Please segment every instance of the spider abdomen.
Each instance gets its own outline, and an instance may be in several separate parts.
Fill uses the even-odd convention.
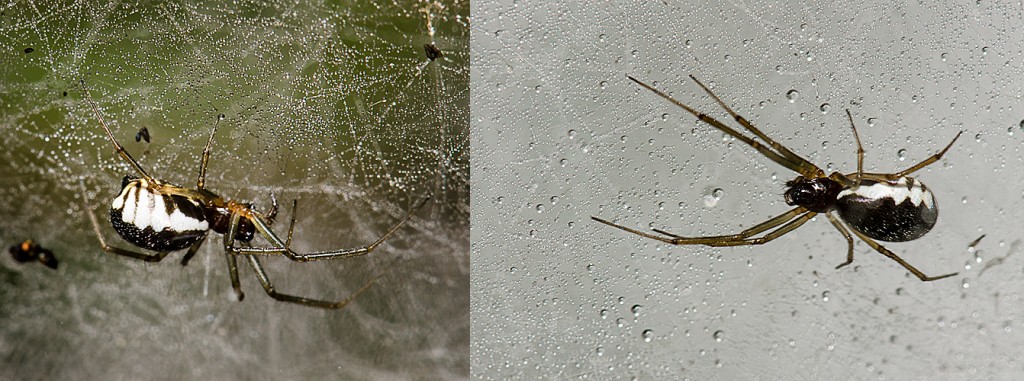
[[[909,177],[902,177],[894,181],[884,181],[863,179],[858,186],[847,188],[840,192],[835,205],[835,209],[843,220],[851,227],[867,236],[881,241],[898,242],[914,240],[926,234],[936,223],[938,210],[932,192],[922,183]]]
[[[180,195],[162,193],[145,180],[126,176],[121,193],[112,202],[110,212],[111,223],[116,231],[127,241],[139,247],[161,252],[180,250],[189,247],[201,239],[209,228],[201,205],[196,201]]]

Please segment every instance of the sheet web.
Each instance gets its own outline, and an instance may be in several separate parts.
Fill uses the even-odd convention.
[[[372,378],[384,369],[449,376],[468,374],[468,363],[413,355],[400,367],[385,359],[405,350],[440,350],[458,360],[468,356],[468,328],[450,321],[468,318],[468,198],[468,3],[404,2],[377,4],[356,1],[337,4],[297,5],[287,2],[208,4],[77,3],[56,7],[25,3],[0,7],[0,142],[9,148],[0,153],[0,208],[3,243],[33,237],[56,252],[63,268],[50,274],[4,261],[3,278],[13,285],[0,293],[6,307],[0,317],[9,323],[1,336],[11,343],[71,343],[62,356],[102,356],[111,366],[109,373],[123,375],[143,358],[195,344],[204,321],[220,332],[194,354],[174,354],[189,364],[202,356],[231,359],[226,364],[249,365],[253,377],[273,368],[280,374],[321,374],[355,362],[343,378]],[[427,194],[434,200],[374,256],[325,266],[268,263],[275,285],[284,292],[339,299],[400,256],[403,261],[365,296],[368,304],[336,315],[277,305],[267,299],[248,268],[239,268],[247,298],[240,305],[227,298],[230,287],[218,235],[212,235],[191,266],[181,269],[174,253],[163,263],[148,266],[100,252],[85,209],[97,212],[105,239],[127,249],[106,221],[106,209],[129,166],[115,155],[78,82],[83,79],[115,137],[155,177],[187,187],[194,187],[201,151],[221,114],[207,173],[207,186],[218,194],[267,209],[271,192],[281,201],[282,213],[274,230],[284,235],[292,198],[298,198],[296,249],[315,250],[360,246],[373,240]],[[308,346],[322,349],[315,363],[259,362],[263,355],[241,352],[240,347],[260,347],[267,355]],[[163,366],[168,374],[226,375],[235,365],[191,369],[179,364]],[[51,331],[40,315],[72,323],[69,330]],[[339,341],[383,341],[373,347],[337,348]],[[433,42],[444,54],[431,62],[422,45]],[[39,355],[35,366],[62,362],[52,355]],[[146,126],[152,142],[136,142],[134,136]],[[0,346],[1,358],[19,359],[13,348]],[[409,328],[392,334],[387,324],[405,324]],[[283,316],[292,319],[291,328],[277,328]],[[122,345],[107,349],[93,340]],[[91,352],[82,348],[94,345],[104,349]],[[109,338],[116,329],[123,342]]]

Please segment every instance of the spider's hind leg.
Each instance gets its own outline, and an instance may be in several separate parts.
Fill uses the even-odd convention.
[[[89,198],[83,181],[80,178],[79,183],[83,200],[83,206],[88,216],[95,234],[103,250],[109,253],[115,254],[149,262],[158,262],[164,259],[170,252],[158,252],[154,254],[149,254],[116,247],[107,244],[105,239],[102,234],[99,225],[98,220],[93,210],[89,206]]]
[[[906,176],[931,164],[941,159],[944,154],[950,149],[960,136],[962,135],[963,131],[960,131],[952,140],[948,145],[939,152],[933,155],[912,167],[900,172],[893,175],[897,178]]]
[[[205,232],[202,237],[195,243],[191,246],[186,254],[180,262],[182,266],[186,266],[194,255],[196,254],[198,250],[205,241],[207,235]]]
[[[853,233],[875,250],[898,263],[917,277],[923,282],[933,281],[957,275],[959,273],[951,273],[938,276],[928,276],[901,258],[896,254],[870,238],[855,230],[851,229]]]

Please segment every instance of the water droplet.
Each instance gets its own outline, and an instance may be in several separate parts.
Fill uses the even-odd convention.
[[[826,114],[830,111],[831,107],[832,106],[828,103],[823,103],[819,108],[822,113],[822,114]]]
[[[545,208],[543,204],[537,204],[536,209],[538,213],[543,213],[543,212]]]
[[[822,294],[822,301],[824,302],[828,302],[830,294],[829,291],[824,291]]]
[[[599,314],[602,319],[607,319],[609,312],[607,309],[602,309],[599,313]]]
[[[718,330],[713,333],[713,338],[714,338],[716,342],[722,342],[724,338],[724,333],[722,330]]]
[[[940,53],[940,58],[943,62],[947,61],[948,57],[948,53],[942,53],[941,55]]]
[[[559,199],[557,196],[552,196],[550,199],[552,205],[554,205],[558,203]]]
[[[651,342],[653,338],[653,334],[652,330],[648,329],[642,332],[642,336],[645,342]]]
[[[899,149],[897,153],[897,157],[899,161],[904,161],[906,158],[907,150],[905,149]]]
[[[603,347],[599,347],[601,346],[597,347],[595,353],[596,351],[597,356],[603,356],[604,351]]]
[[[724,194],[724,190],[720,188],[716,188],[709,194],[704,196],[704,200],[706,207],[712,207],[716,206],[721,199]]]
[[[877,118],[868,118],[867,122],[869,127],[874,127],[877,122]]]
[[[641,306],[639,305],[633,305],[631,309],[632,312],[635,317],[639,317],[640,315],[641,310]]]
[[[794,89],[787,92],[786,95],[787,99],[789,99],[790,103],[794,103],[799,97],[799,93],[798,91]]]
[[[572,130],[572,129],[568,131],[568,136],[570,139],[574,139],[575,138],[577,134],[576,130]]]

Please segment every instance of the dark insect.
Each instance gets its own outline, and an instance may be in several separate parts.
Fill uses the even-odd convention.
[[[438,58],[443,57],[442,51],[436,47],[433,43],[423,44],[425,51],[426,55],[432,62]]]
[[[150,135],[147,127],[142,127],[137,133],[135,136],[135,141],[139,143],[143,139],[146,143],[150,143]]]
[[[765,244],[798,228],[817,214],[824,213],[831,223],[844,237],[848,244],[847,260],[836,267],[838,269],[853,262],[853,241],[850,231],[875,250],[898,263],[923,281],[931,281],[957,275],[953,273],[932,277],[926,275],[880,244],[875,241],[900,242],[914,240],[926,234],[936,223],[938,211],[932,192],[922,183],[909,175],[939,160],[951,147],[963,131],[959,132],[948,145],[936,154],[905,170],[894,173],[864,173],[863,168],[864,152],[849,109],[847,113],[857,145],[857,171],[849,174],[832,173],[828,175],[821,169],[770,138],[741,116],[737,114],[695,77],[689,76],[744,128],[763,142],[758,142],[719,121],[680,102],[663,92],[634,78],[629,79],[696,116],[700,120],[734,137],[755,149],[771,160],[797,173],[797,178],[787,182],[784,197],[787,204],[796,207],[784,213],[736,234],[704,237],[684,237],[654,228],[655,234],[639,231],[596,217],[591,218],[610,226],[645,237],[676,245],[736,246]],[[750,238],[770,230],[761,237]]]
[[[58,261],[52,251],[41,246],[32,240],[28,239],[19,244],[10,247],[9,252],[15,260],[22,263],[26,262],[37,261],[52,269],[57,269],[58,265]]]
[[[369,254],[408,221],[430,198],[425,198],[410,210],[406,216],[374,242],[359,248],[324,251],[302,254],[294,252],[291,247],[297,201],[293,201],[291,223],[285,241],[269,228],[277,211],[276,199],[270,212],[257,211],[251,203],[241,203],[220,196],[205,188],[205,175],[217,125],[215,125],[202,155],[195,189],[188,189],[159,180],[149,175],[116,140],[100,114],[96,104],[82,80],[81,85],[101,126],[120,157],[134,169],[138,176],[128,175],[122,179],[120,193],[113,199],[110,209],[110,220],[113,227],[122,238],[137,247],[157,252],[150,254],[108,246],[99,230],[99,224],[89,207],[90,218],[103,249],[108,252],[150,262],[160,262],[169,252],[188,249],[181,262],[184,266],[194,256],[211,230],[224,235],[223,248],[228,263],[232,286],[240,301],[244,298],[240,285],[236,260],[240,257],[249,263],[267,294],[276,300],[320,308],[341,309],[369,288],[384,272],[375,276],[346,298],[336,302],[284,294],[275,290],[258,256],[281,255],[291,260],[301,262],[355,257]],[[270,243],[271,247],[254,247],[248,246],[257,232]]]

